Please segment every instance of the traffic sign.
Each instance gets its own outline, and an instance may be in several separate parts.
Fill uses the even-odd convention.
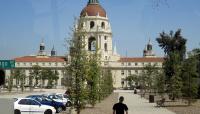
[[[15,68],[15,61],[13,60],[0,60],[0,68],[3,69],[8,69]]]

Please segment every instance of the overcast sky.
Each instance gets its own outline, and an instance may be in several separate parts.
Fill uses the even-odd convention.
[[[187,40],[187,49],[190,50],[200,47],[200,0],[157,0],[161,1],[157,6],[156,0],[99,0],[103,8],[105,9],[110,20],[113,34],[113,43],[117,45],[118,53],[123,56],[126,56],[126,52],[129,57],[141,57],[144,48],[150,38],[152,41],[156,55],[161,56],[163,55],[163,50],[161,50],[155,40],[159,35],[160,32],[164,31],[168,33],[171,30],[175,31],[180,27],[182,30],[182,34]],[[78,17],[81,11],[87,4],[88,0],[0,0],[0,59],[11,59],[16,57],[34,54],[38,52],[40,42],[44,39],[44,42],[48,53],[52,49],[53,44],[59,55],[64,55],[68,52],[64,45],[65,44],[64,39],[68,37],[69,29],[74,24],[74,17]]]

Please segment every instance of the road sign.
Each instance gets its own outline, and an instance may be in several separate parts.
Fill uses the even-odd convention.
[[[0,68],[3,69],[8,69],[15,68],[15,61],[13,60],[0,60]]]

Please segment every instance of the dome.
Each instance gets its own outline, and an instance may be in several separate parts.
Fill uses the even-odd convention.
[[[97,16],[98,15],[102,17],[106,17],[106,11],[98,4],[87,4],[87,6],[82,10],[80,15],[81,17],[90,16]]]

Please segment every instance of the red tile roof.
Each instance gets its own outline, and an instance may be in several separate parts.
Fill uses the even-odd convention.
[[[44,57],[30,56],[26,56],[22,57],[16,58],[14,60],[17,62],[65,62],[65,58],[63,57],[57,57],[59,56],[55,57],[46,57],[48,58]]]
[[[86,13],[88,16],[97,16],[99,13],[99,16],[104,17],[106,17],[106,11],[98,4],[89,4],[82,10],[80,15],[84,17],[85,15],[86,17]]]
[[[164,58],[160,57],[156,57],[148,58],[143,57],[133,58],[135,57],[131,58],[127,57],[123,57],[121,58],[120,58],[119,62],[164,62]]]

